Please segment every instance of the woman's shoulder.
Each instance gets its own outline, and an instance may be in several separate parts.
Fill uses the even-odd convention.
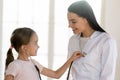
[[[114,39],[109,33],[105,32],[95,31],[93,35],[92,34],[92,38],[96,38],[107,39]]]
[[[113,36],[106,32],[103,32],[102,35],[102,37],[108,40],[115,40]]]
[[[111,43],[116,42],[116,41],[113,36],[106,32],[100,32],[99,36],[98,36],[100,40],[104,42],[104,43],[107,42]]]

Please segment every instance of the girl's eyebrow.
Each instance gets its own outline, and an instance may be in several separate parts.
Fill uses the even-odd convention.
[[[69,19],[69,21],[77,21],[74,19]]]

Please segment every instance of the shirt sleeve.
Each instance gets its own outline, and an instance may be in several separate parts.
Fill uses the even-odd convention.
[[[68,48],[68,53],[67,58],[69,59],[71,55],[72,49],[72,43],[71,45],[72,41],[72,38],[69,39]]]
[[[111,39],[107,39],[103,45],[103,50],[102,55],[101,59],[102,57],[102,69],[101,73],[100,80],[114,80],[115,76],[116,61],[117,55],[116,44],[115,40]]]
[[[79,35],[74,35],[70,37],[68,45],[68,53],[67,58],[70,58],[71,56],[74,52],[75,51],[80,51],[79,46],[79,36],[81,35],[77,34]]]
[[[44,67],[40,64],[40,63],[35,60],[33,60],[34,63],[39,69],[41,73]]]
[[[5,75],[11,75],[16,76],[18,72],[19,69],[18,68],[17,64],[14,63],[16,62],[11,62],[8,66],[5,72]]]

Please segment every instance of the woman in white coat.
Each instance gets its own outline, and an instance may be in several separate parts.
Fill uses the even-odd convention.
[[[72,75],[72,80],[114,80],[115,74],[116,56],[117,54],[116,49],[116,45],[115,41],[106,31],[101,28],[97,22],[92,9],[90,5],[85,1],[77,1],[70,5],[68,9],[68,18],[69,26],[72,30],[74,34],[70,39],[69,41],[68,50],[68,57],[70,57],[73,53],[75,51],[79,51],[85,55],[85,57],[78,59],[75,61],[73,63],[70,70],[70,74]],[[71,80],[70,78],[69,80]]]

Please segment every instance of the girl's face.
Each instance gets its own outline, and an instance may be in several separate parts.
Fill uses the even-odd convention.
[[[72,30],[74,34],[78,34],[85,31],[86,30],[86,26],[87,20],[84,18],[80,17],[76,14],[71,12],[68,12],[68,18],[69,26]]]
[[[26,46],[26,52],[31,56],[36,56],[37,55],[37,51],[39,47],[38,44],[38,37],[36,33],[34,33],[31,38],[30,41]]]

